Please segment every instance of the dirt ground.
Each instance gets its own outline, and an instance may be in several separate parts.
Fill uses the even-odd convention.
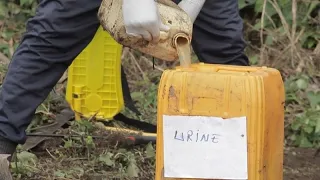
[[[100,140],[95,142],[96,146],[94,150],[90,152],[92,155],[91,160],[87,159],[85,150],[74,149],[66,149],[59,146],[63,143],[61,139],[59,140],[56,139],[47,141],[33,152],[39,159],[37,166],[38,171],[30,176],[29,177],[23,176],[17,179],[31,180],[50,179],[76,179],[91,180],[120,179],[148,180],[154,179],[154,156],[147,157],[146,149],[144,146],[127,148],[127,152],[125,152],[124,147],[109,143]],[[285,158],[284,163],[284,180],[320,180],[320,155],[315,156],[316,149],[296,148],[290,148],[286,147],[284,154]],[[104,164],[98,163],[94,161],[94,156],[98,157],[106,151],[114,154],[119,153],[120,148],[124,155],[128,152],[132,152],[136,160],[136,165],[139,170],[139,178],[121,178],[122,174],[118,171],[121,167],[120,162],[124,159],[110,160],[116,165],[112,167],[109,167]],[[64,173],[73,168],[83,169],[76,175],[71,175],[74,177],[67,176],[64,178],[52,178],[59,173]],[[71,174],[75,174],[75,170],[74,172]]]
[[[71,137],[60,138],[52,137],[44,141],[31,150],[31,155],[25,154],[18,162],[19,167],[11,169],[15,175],[15,180],[44,180],[69,180],[73,179],[90,180],[107,180],[111,179],[126,180],[150,180],[154,179],[155,162],[155,144],[144,144],[137,146],[133,146],[122,141],[124,137],[122,133],[118,134],[111,133],[106,131],[103,124],[95,123],[89,123],[71,120],[69,126],[65,126],[61,129],[57,131],[56,135],[76,135],[83,131],[86,126],[87,133],[94,137],[103,137],[104,139],[96,138],[89,141],[95,146],[89,146],[86,135],[81,138]],[[284,152],[284,180],[320,180],[320,153],[316,156],[316,149],[285,147]],[[36,160],[31,156],[36,154]]]
[[[285,152],[284,171],[284,180],[320,180],[320,154],[315,157],[314,155],[316,151],[315,149],[295,148],[286,148]]]

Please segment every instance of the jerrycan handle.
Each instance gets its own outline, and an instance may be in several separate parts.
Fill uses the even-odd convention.
[[[250,73],[258,71],[258,70],[262,68],[259,67],[253,68],[252,67],[248,68],[250,67],[240,67],[242,68],[232,66],[228,67],[230,66],[220,66],[216,68],[216,72],[221,71],[239,72],[245,72]],[[265,68],[267,67],[262,67]]]

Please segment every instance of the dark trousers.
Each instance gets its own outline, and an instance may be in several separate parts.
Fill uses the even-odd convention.
[[[26,139],[25,130],[30,123],[37,107],[43,102],[62,75],[75,58],[87,45],[93,37],[99,25],[97,17],[97,13],[101,0],[41,0],[35,16],[28,21],[26,31],[19,46],[15,52],[4,81],[0,95],[0,137],[8,139],[13,142],[23,144]],[[195,52],[202,62],[223,64],[248,65],[248,60],[244,53],[245,43],[242,36],[242,32],[243,24],[238,12],[238,0],[207,0],[194,25],[194,31],[192,44]]]

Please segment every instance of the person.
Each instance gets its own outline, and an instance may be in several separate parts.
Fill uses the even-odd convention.
[[[10,162],[10,157],[15,151],[17,145],[25,143],[26,139],[26,135],[25,131],[32,119],[36,109],[45,99],[63,74],[75,58],[90,42],[100,24],[97,15],[101,0],[39,0],[39,4],[36,10],[35,16],[29,19],[26,25],[26,30],[13,56],[3,83],[0,95],[0,157],[6,157]],[[174,0],[179,6],[189,14],[194,23],[192,46],[194,51],[201,62],[210,63],[239,65],[244,66],[248,65],[248,59],[244,52],[245,44],[243,37],[243,23],[239,13],[237,0],[209,0],[199,5],[203,8],[198,12],[192,10],[200,7],[196,0]],[[123,0],[123,14],[126,25],[127,34],[138,36],[157,43],[157,36],[160,30],[168,30],[168,27],[160,22],[156,9],[155,0],[150,0],[127,0]]]

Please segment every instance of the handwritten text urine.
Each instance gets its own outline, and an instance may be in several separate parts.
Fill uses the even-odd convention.
[[[192,142],[206,142],[217,143],[219,142],[219,138],[217,137],[222,136],[218,134],[206,133],[202,133],[198,130],[194,131],[193,130],[189,130],[186,132],[180,132],[177,130],[176,130],[174,135],[174,139],[179,141]]]

